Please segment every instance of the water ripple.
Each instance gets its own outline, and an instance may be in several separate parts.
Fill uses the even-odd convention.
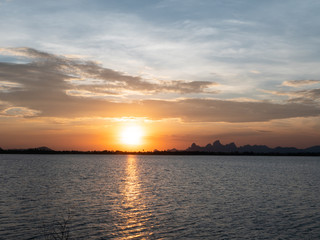
[[[320,239],[320,174],[320,161],[316,158],[304,157],[186,156],[133,156],[39,155],[0,155],[0,239],[44,239],[45,232],[49,233],[56,223],[68,218],[71,239],[284,239]]]

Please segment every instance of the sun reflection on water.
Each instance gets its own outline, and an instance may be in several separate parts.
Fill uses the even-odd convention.
[[[123,190],[122,194],[123,198],[121,206],[122,210],[121,212],[123,223],[120,227],[123,234],[123,239],[129,239],[136,238],[143,239],[147,239],[153,234],[150,230],[151,226],[148,222],[149,216],[147,208],[144,202],[144,197],[141,188],[139,176],[138,160],[136,156],[128,156],[126,163],[126,177],[124,183]]]

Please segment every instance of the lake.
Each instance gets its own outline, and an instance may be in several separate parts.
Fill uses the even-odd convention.
[[[320,157],[226,156],[163,156],[115,155],[4,155],[0,156],[0,239],[50,239],[51,235],[62,224],[68,228],[70,239],[320,239]]]

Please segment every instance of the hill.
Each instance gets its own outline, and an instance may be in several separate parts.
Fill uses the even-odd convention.
[[[199,146],[198,145],[194,143],[184,151],[191,152],[196,152],[219,153],[243,153],[266,154],[292,154],[313,153],[320,153],[320,146],[315,146],[303,149],[299,149],[294,147],[281,147],[271,148],[265,145],[246,145],[238,147],[233,142],[225,145],[221,144],[220,140],[217,140],[211,144],[210,143],[203,147]]]

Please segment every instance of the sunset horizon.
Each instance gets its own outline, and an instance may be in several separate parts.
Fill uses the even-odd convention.
[[[224,142],[234,142],[238,145],[252,144],[304,148],[320,144],[320,109],[319,104],[320,82],[319,57],[315,54],[318,49],[318,27],[319,17],[315,14],[309,14],[318,4],[305,2],[286,3],[272,2],[268,3],[204,1],[201,5],[193,1],[183,4],[178,1],[158,1],[151,3],[144,1],[136,3],[110,1],[106,3],[95,1],[82,5],[72,1],[51,3],[34,1],[33,8],[24,1],[0,1],[0,19],[2,24],[0,44],[0,147],[7,149],[14,148],[25,148],[44,145],[59,150],[104,150],[123,150],[184,149],[194,142],[204,145],[217,138]]]
[[[115,239],[280,239],[320,239],[320,43],[320,0],[73,0],[0,0],[0,239],[76,240]]]
[[[120,148],[112,149],[108,148],[100,149],[91,149],[87,148],[83,149],[55,149],[49,146],[41,145],[28,147],[16,148],[8,148],[8,149],[0,147],[0,153],[17,153],[26,151],[43,153],[57,152],[80,153],[96,153],[94,152],[103,153],[103,152],[110,153],[116,153],[120,152],[125,153],[158,153],[156,152],[178,153],[180,152],[184,154],[187,152],[196,153],[196,152],[221,153],[241,154],[246,153],[250,154],[250,153],[254,154],[258,153],[265,154],[271,153],[288,154],[302,153],[320,154],[320,145],[314,145],[303,148],[296,147],[290,146],[283,146],[279,145],[271,147],[267,145],[259,144],[247,144],[239,145],[234,142],[222,142],[218,139],[215,140],[202,145],[196,142],[192,142],[185,148],[177,148],[175,147],[164,149],[157,147],[153,149],[149,149],[141,148],[141,144],[130,143],[126,142],[123,145],[119,144]],[[216,143],[227,149],[220,151],[213,148]],[[254,152],[255,148],[259,149],[260,147],[265,148],[266,152]],[[206,149],[211,146],[211,151]],[[233,145],[237,149],[233,150]],[[245,150],[250,147],[250,151]],[[229,150],[228,147],[231,145],[232,146]],[[194,146],[196,149],[192,149]],[[240,151],[239,149],[244,149]]]

